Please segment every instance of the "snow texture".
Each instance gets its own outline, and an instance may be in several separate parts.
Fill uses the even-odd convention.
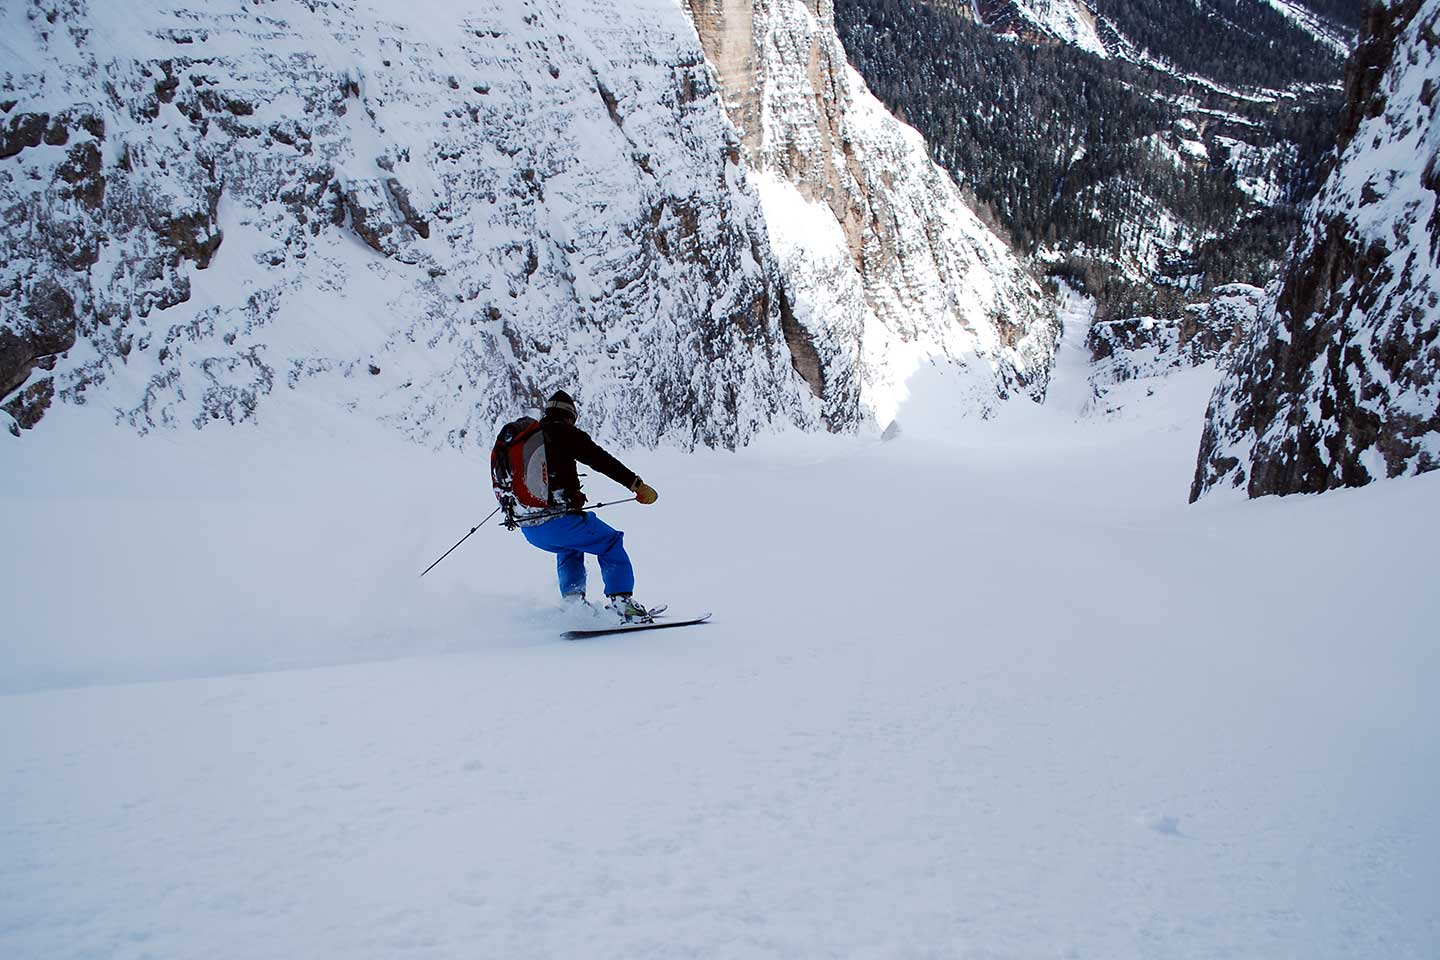
[[[890,443],[795,433],[734,453],[657,451],[626,456],[661,492],[657,505],[609,510],[638,565],[640,598],[717,614],[707,626],[574,643],[560,641],[551,558],[488,526],[421,581],[416,574],[490,510],[483,459],[471,451],[419,449],[389,430],[282,392],[255,429],[134,435],[94,408],[63,407],[23,444],[0,444],[0,601],[8,613],[0,645],[0,957],[141,958],[799,957],[1432,958],[1440,947],[1434,896],[1440,885],[1440,708],[1431,545],[1440,537],[1440,473],[1316,499],[1183,503],[1209,371],[1177,371],[1135,420],[1075,420],[1049,405],[1009,404],[987,423],[950,416],[968,400],[950,364],[924,367]]]
[[[1371,10],[1367,34],[1347,72],[1348,107],[1338,162],[1311,207],[1288,269],[1211,400],[1192,489],[1192,499],[1215,489],[1243,489],[1251,496],[1321,491],[1440,468],[1440,273],[1440,126],[1435,122],[1440,71],[1440,0],[1404,0]]]

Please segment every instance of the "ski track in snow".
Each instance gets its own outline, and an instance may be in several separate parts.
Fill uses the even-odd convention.
[[[573,643],[559,642],[549,559],[503,531],[483,529],[422,581],[415,575],[492,508],[479,458],[403,445],[379,428],[264,428],[138,437],[98,430],[90,410],[62,409],[23,442],[2,445],[6,696],[0,696],[0,955],[7,957],[800,957],[1434,957],[1440,835],[1433,809],[1440,768],[1432,546],[1440,529],[1440,474],[1310,498],[1184,505],[1211,370],[1178,373],[1130,419],[1098,422],[1016,403],[988,423],[949,421],[946,375],[916,378],[897,441],[791,436],[736,454],[632,451],[622,457],[660,489],[658,505],[611,509],[638,566],[640,598],[717,614],[703,627]]]

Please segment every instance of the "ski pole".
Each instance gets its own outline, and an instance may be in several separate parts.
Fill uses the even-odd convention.
[[[553,511],[522,518],[526,520],[534,520],[545,519],[588,511],[623,503],[637,501],[637,496],[620,500],[585,505],[579,508],[560,511]]]
[[[639,498],[633,496],[629,498],[590,505],[583,505],[580,509],[581,512],[610,506],[623,503],[634,502]]]
[[[474,526],[464,537],[448,550],[438,559],[423,571],[420,577],[422,577],[437,565],[474,533],[500,511],[501,507],[497,506],[495,510],[483,520]]]

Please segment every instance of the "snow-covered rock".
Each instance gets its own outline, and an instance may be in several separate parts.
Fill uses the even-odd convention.
[[[1211,399],[1191,494],[1192,500],[1215,488],[1244,488],[1250,496],[1320,491],[1440,468],[1440,202],[1440,127],[1435,123],[1440,56],[1440,0],[1401,0],[1371,10],[1365,39],[1347,70],[1347,106],[1338,163],[1312,206],[1288,268],[1251,336],[1236,350],[1234,362]]]
[[[759,201],[691,23],[676,0],[420,0],[402,5],[363,0],[97,3],[6,3],[0,13],[0,396],[15,428],[33,425],[54,398],[102,405],[136,428],[258,419],[282,393],[379,417],[425,443],[488,443],[493,425],[557,386],[573,390],[603,438],[736,445],[774,421],[817,426],[820,409],[793,368],[781,321],[788,311]],[[855,404],[829,406],[832,423],[854,423]]]
[[[1097,31],[1097,18],[1090,6],[1080,0],[972,0],[970,11],[976,20],[1001,32],[1008,32],[1032,38],[1051,40],[1072,45],[1102,58],[1110,56]]]
[[[836,422],[857,402],[882,426],[890,420],[907,394],[906,382],[921,365],[936,362],[959,367],[969,384],[970,408],[986,413],[1001,399],[1019,393],[1038,399],[1044,394],[1058,332],[1053,309],[1037,282],[1008,246],[973,213],[951,178],[930,159],[921,136],[887,112],[848,63],[835,31],[831,0],[689,0],[706,53],[719,70],[728,105],[754,167],[770,233],[785,279],[781,314],[798,361],[816,391],[824,396],[826,420]]]
[[[729,17],[732,0],[598,2],[425,0],[399,8],[369,0],[171,5],[149,0],[125,8],[75,1],[6,7],[1,25],[9,70],[0,77],[0,399],[12,433],[35,424],[54,400],[102,404],[133,428],[257,420],[285,393],[385,420],[419,441],[467,446],[557,386],[576,392],[594,429],[605,439],[736,446],[773,422],[844,429],[892,413],[911,371],[938,355],[972,370],[978,410],[1015,391],[1043,394],[1055,333],[1037,284],[926,156],[922,139],[883,111],[845,62],[828,5],[769,0]]]
[[[1216,288],[1210,301],[1185,305],[1177,317],[1133,317],[1092,323],[1086,340],[1093,366],[1091,378],[1097,389],[1134,379],[1159,376],[1212,361],[1226,353],[1231,344],[1254,324],[1264,295],[1259,288],[1242,284],[1233,284]]]

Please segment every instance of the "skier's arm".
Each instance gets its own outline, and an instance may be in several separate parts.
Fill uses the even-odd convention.
[[[635,473],[593,441],[588,434],[574,427],[568,437],[572,447],[572,454],[576,460],[593,468],[628,489],[634,489],[640,479]]]

